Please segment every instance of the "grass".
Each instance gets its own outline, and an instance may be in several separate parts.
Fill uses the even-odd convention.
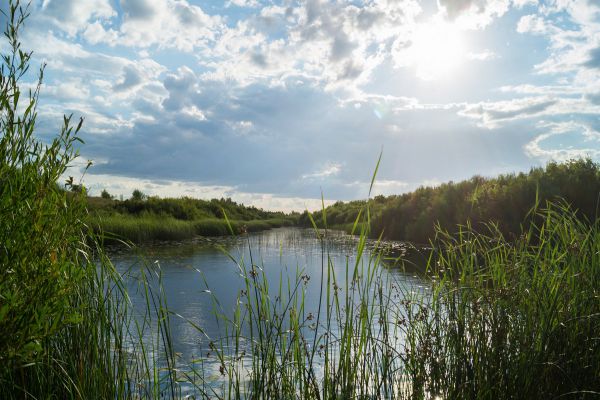
[[[211,353],[184,366],[173,350],[169,323],[172,313],[168,310],[159,266],[141,262],[129,271],[146,303],[144,309],[133,309],[123,279],[109,260],[87,219],[85,193],[68,195],[56,183],[77,156],[78,129],[67,116],[59,136],[45,145],[34,138],[38,87],[28,97],[20,93],[18,82],[27,71],[30,54],[21,50],[17,35],[28,13],[11,0],[6,33],[9,51],[3,58],[0,79],[0,128],[0,283],[0,399],[183,398],[184,386],[193,388],[200,398],[401,399],[501,399],[562,398],[591,399],[600,397],[600,222],[584,220],[565,205],[549,205],[546,210],[533,209],[537,215],[516,240],[506,240],[497,226],[489,223],[486,232],[476,232],[467,225],[454,235],[438,230],[420,286],[392,280],[382,264],[381,251],[366,251],[372,218],[368,201],[350,230],[359,232],[355,261],[346,260],[344,276],[338,276],[329,253],[329,231],[314,228],[321,245],[322,259],[318,310],[305,309],[307,277],[300,268],[292,278],[270,283],[249,247],[250,259],[232,259],[244,284],[232,315],[215,303],[215,315],[225,334],[212,342]],[[217,219],[181,221],[175,219],[141,218],[109,216],[100,224],[113,233],[139,240],[254,231],[287,224],[286,219],[233,222]],[[221,378],[215,384],[203,368],[216,360]],[[328,226],[325,208],[321,220]]]
[[[90,223],[98,233],[103,232],[108,240],[113,239],[127,240],[137,243],[155,240],[180,240],[192,238],[197,235],[204,236],[225,236],[231,234],[230,225],[234,233],[249,232],[256,232],[284,226],[293,226],[293,221],[283,218],[274,218],[262,220],[238,221],[232,221],[228,222],[224,219],[210,218],[188,221],[165,216],[144,216],[138,217],[125,214],[109,214],[90,218]]]
[[[204,381],[195,383],[207,395],[225,398],[304,398],[309,399],[370,398],[419,399],[466,399],[597,398],[600,394],[600,239],[599,223],[583,222],[566,206],[549,205],[548,209],[536,212],[541,222],[524,229],[518,242],[506,241],[496,226],[489,224],[487,233],[476,233],[468,225],[456,236],[439,230],[426,269],[428,285],[416,286],[391,280],[385,271],[379,252],[366,253],[368,232],[363,229],[359,238],[356,262],[345,264],[345,277],[336,276],[334,266],[328,255],[328,231],[315,231],[321,240],[323,255],[319,311],[306,310],[304,304],[307,277],[300,270],[292,279],[268,282],[260,266],[253,259],[235,260],[246,288],[238,297],[237,307],[231,319],[220,315],[220,323],[226,325],[226,335],[213,346],[223,379],[222,387],[208,389]]]
[[[171,369],[161,372],[161,364],[145,362],[148,354],[159,354],[164,360],[172,359],[167,343],[168,331],[162,321],[166,320],[163,295],[147,288],[148,306],[146,310],[136,310],[136,319],[121,278],[103,251],[102,246],[86,224],[85,194],[69,194],[57,184],[78,154],[75,146],[82,142],[78,134],[81,124],[73,125],[71,117],[65,117],[60,134],[45,145],[34,136],[37,102],[44,69],[40,69],[38,85],[28,94],[20,92],[19,83],[28,70],[31,54],[22,50],[18,36],[28,13],[27,7],[21,7],[18,1],[10,1],[5,14],[7,25],[3,36],[8,42],[3,48],[8,50],[0,60],[0,126],[2,133],[0,146],[0,399],[65,399],[158,397],[170,390],[173,394],[175,381]],[[142,283],[149,287],[149,270],[143,267]],[[70,180],[66,186],[76,185]],[[157,379],[162,374],[164,383]]]

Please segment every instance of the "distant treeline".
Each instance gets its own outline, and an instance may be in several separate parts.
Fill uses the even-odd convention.
[[[96,230],[114,236],[136,242],[151,240],[178,240],[192,237],[196,235],[207,236],[220,236],[235,233],[259,231],[276,227],[297,225],[298,213],[286,214],[282,212],[268,211],[251,206],[245,206],[227,198],[204,200],[185,197],[181,198],[167,198],[149,197],[136,190],[129,200],[115,200],[104,191],[101,197],[88,197],[88,207],[91,221]]]
[[[598,217],[600,197],[600,165],[587,158],[560,163],[551,162],[544,168],[533,168],[527,173],[501,175],[495,178],[474,177],[457,183],[451,182],[435,187],[422,187],[410,193],[388,196],[377,196],[369,201],[372,236],[378,237],[381,233],[385,239],[402,240],[425,243],[435,236],[435,224],[451,232],[456,232],[459,226],[470,222],[476,230],[484,223],[497,223],[502,233],[509,237],[521,231],[521,225],[527,222],[529,211],[537,204],[543,208],[547,201],[565,201],[577,212],[578,216],[593,220]],[[350,229],[360,210],[364,208],[365,201],[338,202],[326,208],[327,226]],[[306,212],[299,217],[299,225],[307,226],[311,223]],[[323,225],[322,211],[312,214],[316,224]]]
[[[253,206],[247,206],[237,203],[230,198],[225,198],[208,200],[196,199],[187,197],[177,198],[170,198],[148,197],[142,194],[135,196],[138,191],[134,191],[132,198],[121,201],[103,197],[88,197],[88,207],[91,213],[108,214],[118,213],[133,216],[149,216],[172,217],[179,220],[195,220],[209,218],[224,218],[225,213],[230,220],[237,220],[244,221],[286,217],[285,213],[260,209]]]

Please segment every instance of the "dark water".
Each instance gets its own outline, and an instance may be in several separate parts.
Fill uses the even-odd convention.
[[[319,240],[313,229],[281,228],[232,238],[190,240],[185,242],[168,242],[142,246],[135,250],[117,250],[112,252],[111,258],[120,272],[130,271],[133,277],[142,259],[154,266],[159,265],[162,272],[162,284],[167,298],[169,309],[184,318],[171,316],[171,329],[174,350],[189,360],[208,353],[210,340],[215,340],[224,334],[222,326],[216,323],[215,310],[228,316],[235,307],[238,295],[244,287],[238,264],[257,265],[264,270],[272,292],[276,292],[281,281],[286,286],[288,281],[293,284],[299,275],[311,277],[305,287],[306,293],[305,302],[306,312],[316,313],[318,307],[322,266],[329,259],[333,264],[337,279],[343,291],[346,280],[346,265],[351,271],[357,262],[356,253],[357,238],[335,231],[328,231],[326,241]],[[384,267],[384,275],[409,288],[424,284],[413,272],[409,273],[388,262],[388,266]],[[371,252],[367,251],[358,262],[359,268],[366,268]],[[131,297],[138,308],[143,309],[145,301],[142,295]],[[403,244],[391,244],[398,256],[404,252]],[[129,278],[128,283],[131,292],[135,292],[135,279]],[[203,334],[186,320],[202,328]]]

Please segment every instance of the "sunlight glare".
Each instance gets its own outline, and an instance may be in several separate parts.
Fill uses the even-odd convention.
[[[453,24],[439,21],[433,21],[428,23],[419,25],[414,34],[412,45],[408,51],[411,64],[415,67],[417,76],[422,79],[427,80],[436,80],[450,77],[460,65],[464,58],[465,54],[465,45],[459,28]]]

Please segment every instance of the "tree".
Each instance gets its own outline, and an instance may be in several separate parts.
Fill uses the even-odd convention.
[[[101,193],[101,198],[106,199],[111,199],[114,197],[105,189],[103,189]]]
[[[132,194],[132,195],[131,199],[135,201],[142,201],[147,199],[147,195],[138,189],[135,189]]]

